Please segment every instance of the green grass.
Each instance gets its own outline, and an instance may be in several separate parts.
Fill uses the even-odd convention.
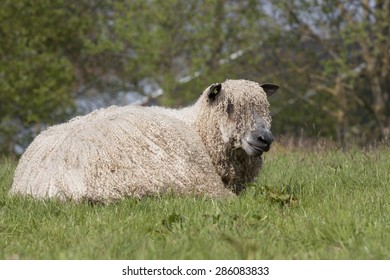
[[[16,162],[8,159],[0,160],[0,259],[390,259],[390,148],[386,147],[365,151],[355,148],[346,152],[331,149],[320,151],[276,148],[266,155],[264,168],[256,183],[248,187],[247,192],[232,200],[219,200],[188,198],[177,198],[170,196],[138,200],[128,199],[109,206],[66,203],[55,201],[40,202],[30,198],[8,197],[8,192]]]

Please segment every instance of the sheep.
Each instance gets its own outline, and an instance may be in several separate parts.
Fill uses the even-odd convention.
[[[127,197],[139,198],[170,193],[177,195],[189,195],[215,197],[231,197],[241,192],[247,183],[253,181],[258,174],[262,163],[261,154],[269,150],[273,137],[270,130],[271,120],[267,98],[279,88],[273,84],[261,84],[245,80],[228,80],[222,83],[213,84],[206,89],[194,105],[180,109],[171,109],[160,107],[145,107],[130,105],[123,107],[112,106],[108,108],[97,110],[85,116],[75,118],[66,123],[53,126],[39,134],[23,154],[16,169],[10,194],[26,195],[41,199],[54,198],[62,200],[86,201],[107,203]]]

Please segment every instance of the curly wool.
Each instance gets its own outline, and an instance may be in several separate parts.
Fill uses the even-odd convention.
[[[257,83],[241,80],[229,80],[224,82],[221,93],[212,105],[207,98],[207,88],[194,106],[178,110],[155,107],[141,107],[137,106],[113,107],[96,111],[82,117],[77,117],[66,123],[52,127],[38,135],[23,155],[16,170],[10,193],[27,195],[39,198],[58,198],[62,200],[71,199],[77,201],[85,200],[106,203],[129,196],[137,198],[171,192],[178,195],[204,195],[212,197],[228,197],[234,195],[230,190],[236,191],[243,188],[244,184],[253,180],[261,167],[261,158],[249,158],[239,147],[240,137],[253,126],[253,109],[270,124],[267,98],[265,93]],[[226,113],[228,105],[234,112]]]
[[[254,129],[255,122],[253,113],[256,112],[264,121],[269,129],[271,125],[271,119],[269,109],[269,105],[266,94],[261,86],[255,82],[244,80],[228,80],[222,84],[222,91],[211,105],[205,93],[201,97],[196,105],[199,109],[195,123],[196,129],[207,149],[217,173],[221,178],[226,187],[237,193],[243,190],[246,184],[253,181],[258,174],[262,164],[262,157],[249,157],[241,148],[241,140],[247,132]],[[229,105],[232,111],[230,115],[226,112]]]

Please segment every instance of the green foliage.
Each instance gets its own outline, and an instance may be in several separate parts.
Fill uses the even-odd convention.
[[[29,140],[47,125],[64,121],[73,113],[75,97],[117,93],[121,91],[137,91],[146,95],[145,85],[156,85],[165,91],[158,101],[162,105],[179,107],[192,103],[209,84],[237,78],[280,84],[281,90],[271,99],[272,111],[276,112],[274,119],[274,131],[279,134],[314,136],[329,136],[345,142],[360,135],[370,135],[364,141],[388,139],[390,131],[390,56],[388,50],[390,34],[390,4],[385,1],[371,1],[367,7],[362,1],[331,0],[319,1],[265,1],[261,0],[229,1],[214,0],[194,1],[176,0],[156,1],[126,0],[122,1],[58,0],[51,1],[3,0],[0,16],[0,152],[11,151],[23,128],[32,128]]]
[[[60,121],[65,109],[70,107],[72,103],[69,93],[72,80],[72,68],[68,59],[61,57],[56,47],[56,43],[47,44],[56,40],[62,43],[63,35],[58,32],[58,23],[52,22],[58,17],[42,13],[43,8],[52,1],[37,1],[33,4],[28,1],[4,1],[2,5],[2,11],[0,15],[0,32],[1,36],[0,59],[0,131],[4,142],[12,141],[12,130],[7,129],[9,125],[25,127],[39,123],[53,123]]]
[[[293,88],[301,89],[307,79],[306,92],[310,91],[314,93],[311,98],[306,98],[305,103],[309,103],[312,110],[311,116],[316,115],[318,108],[329,116],[324,119],[320,117],[314,120],[318,127],[333,129],[333,133],[339,140],[347,142],[351,139],[367,134],[369,139],[362,138],[362,142],[368,142],[373,140],[388,139],[390,131],[390,56],[388,50],[390,39],[390,23],[387,19],[390,13],[390,3],[385,1],[360,1],[329,0],[325,1],[271,1],[278,15],[278,23],[282,28],[290,32],[282,32],[281,36],[285,36],[282,42],[289,42],[292,47],[291,54],[286,56],[286,60],[294,60],[291,64],[287,63],[286,71],[289,78],[295,76],[301,79],[287,80]],[[317,95],[326,96],[321,98],[323,106],[319,105]]]
[[[0,34],[1,38],[0,53],[0,151],[12,151],[12,147],[15,142],[15,134],[22,128],[36,127],[34,134],[38,134],[41,125],[58,123],[69,117],[73,107],[74,89],[78,67],[77,63],[81,61],[82,50],[88,35],[93,29],[94,4],[89,1],[63,1],[59,0],[51,1],[45,0],[33,1],[20,0],[10,1],[2,1],[2,8],[0,14]]]
[[[390,255],[389,247],[382,245],[390,243],[390,210],[388,202],[390,198],[390,176],[388,170],[390,163],[390,149],[386,147],[364,151],[357,148],[344,152],[335,149],[307,150],[296,149],[292,150],[278,146],[266,156],[264,168],[257,181],[236,199],[225,200],[167,196],[137,200],[129,199],[108,206],[66,203],[55,201],[38,201],[28,198],[8,197],[7,193],[12,180],[12,173],[16,163],[4,158],[0,166],[0,259],[388,259]]]
[[[228,62],[230,55],[243,49],[247,49],[260,44],[259,39],[258,27],[255,17],[260,17],[264,13],[251,1],[241,1],[235,4],[219,0],[197,1],[170,0],[168,1],[123,1],[115,4],[115,32],[117,40],[127,46],[128,52],[123,61],[125,74],[133,81],[151,80],[159,84],[164,89],[164,94],[160,100],[162,104],[173,106],[183,105],[195,100],[205,87],[216,81],[223,81],[227,78],[233,78],[239,70],[232,72],[233,67],[221,67]],[[185,76],[191,81],[189,86],[179,80]],[[236,64],[235,68],[243,68]],[[196,79],[199,74],[202,78]],[[240,13],[240,17],[234,16]]]

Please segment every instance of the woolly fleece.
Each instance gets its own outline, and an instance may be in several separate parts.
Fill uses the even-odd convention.
[[[208,87],[193,106],[178,110],[159,107],[144,107],[134,106],[118,107],[114,106],[96,111],[82,117],[76,117],[67,123],[51,127],[37,136],[21,158],[16,170],[10,193],[26,195],[38,198],[58,198],[62,200],[89,201],[106,203],[128,196],[139,198],[171,192],[177,195],[204,195],[212,197],[229,197],[243,189],[245,184],[252,181],[259,172],[262,162],[261,157],[249,157],[240,147],[241,140],[248,131],[255,129],[254,112],[262,118],[269,128],[271,121],[266,94],[259,84],[244,80],[228,80],[222,84],[222,90],[213,102],[208,97]]]

